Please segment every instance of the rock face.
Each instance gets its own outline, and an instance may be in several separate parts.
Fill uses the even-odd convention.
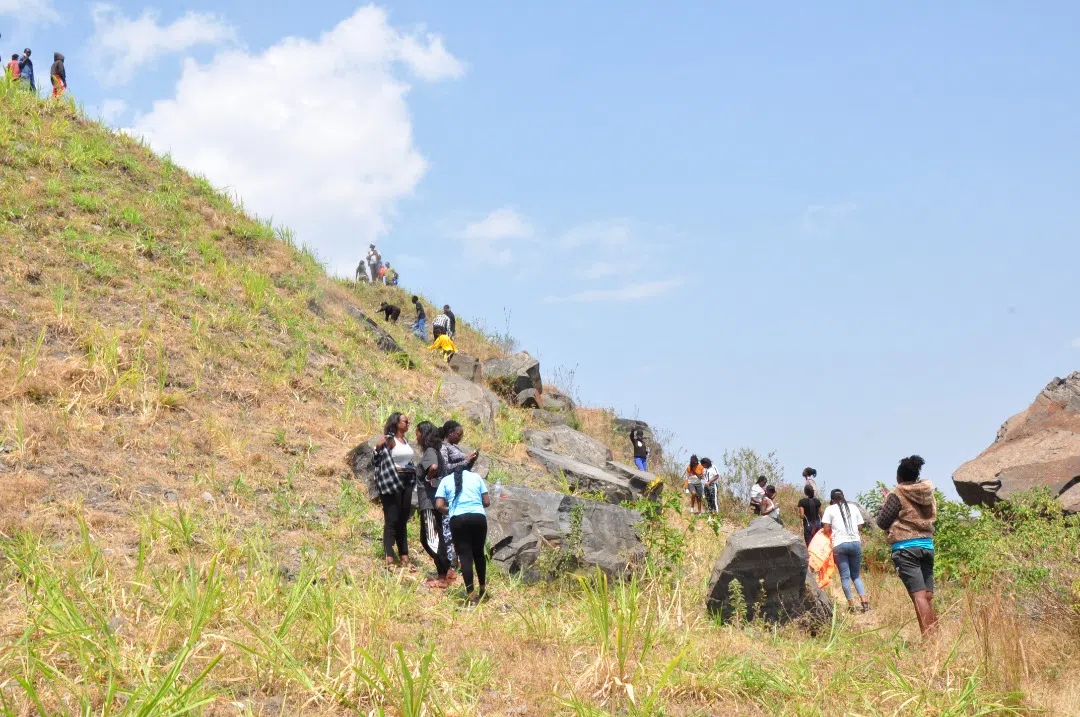
[[[808,554],[802,540],[769,518],[761,517],[752,522],[750,526],[731,535],[713,570],[707,594],[707,608],[710,613],[719,613],[725,622],[733,617],[730,595],[731,582],[737,580],[741,586],[748,613],[742,619],[752,619],[750,612],[759,599],[761,589],[766,590],[761,617],[772,622],[782,622],[809,614],[822,619],[831,613],[831,601],[817,586],[813,576],[808,573]]]
[[[561,494],[520,487],[504,487],[492,490],[492,504],[488,511],[489,538],[494,560],[500,567],[528,582],[534,582],[544,578],[536,563],[544,549],[572,551],[578,556],[581,566],[587,569],[598,567],[611,577],[625,577],[644,560],[645,551],[637,532],[641,517],[636,511]]]
[[[1007,501],[1016,494],[1034,488],[1045,487],[1055,495],[1066,512],[1080,512],[1080,372],[1074,372],[1064,379],[1056,378],[1045,387],[1026,410],[1008,419],[999,430],[994,443],[974,459],[960,467],[952,476],[959,496],[969,505],[991,505],[999,501]]]
[[[459,376],[469,381],[476,383],[480,383],[483,378],[482,363],[476,358],[465,354],[455,353],[451,358],[449,362],[449,366],[452,371]]]
[[[539,395],[543,390],[539,362],[526,352],[522,352],[509,357],[490,359],[483,363],[483,376],[490,381],[507,381],[510,385],[510,395],[516,395],[525,390],[533,388]]]
[[[351,304],[343,304],[346,312],[352,316],[366,329],[375,337],[377,347],[382,351],[386,353],[405,353],[403,349],[397,343],[391,335],[387,332],[372,319],[359,309]]]
[[[603,494],[605,500],[609,503],[618,504],[624,501],[632,501],[640,493],[635,492],[629,480],[593,465],[585,463],[568,456],[532,446],[528,446],[526,450],[529,456],[539,463],[552,474],[565,476],[568,484],[577,492],[594,492]]]
[[[545,429],[528,430],[524,432],[524,439],[527,444],[544,450],[569,456],[579,461],[598,467],[605,467],[607,462],[612,459],[612,452],[607,446],[582,433],[564,425]]]
[[[490,389],[455,375],[451,374],[443,377],[439,393],[439,400],[449,408],[460,410],[471,420],[489,427],[493,424],[494,418],[504,403]]]
[[[651,498],[658,499],[663,489],[663,481],[657,482],[651,493],[649,488],[657,478],[654,474],[640,471],[633,467],[612,461],[607,461],[606,466],[607,470],[629,481],[632,490],[639,494],[646,494]]]
[[[569,418],[566,414],[559,412],[555,412],[542,409],[534,409],[531,413],[536,420],[541,423],[550,426],[564,426],[568,425]]]
[[[529,388],[518,393],[514,402],[516,406],[526,409],[538,409],[540,406],[540,397],[535,389]]]
[[[573,400],[562,392],[550,386],[544,391],[544,405],[547,410],[554,411],[572,412],[575,407]]]

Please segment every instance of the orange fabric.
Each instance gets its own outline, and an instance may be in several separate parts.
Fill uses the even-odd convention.
[[[689,465],[686,470],[686,473],[689,477],[691,475],[695,475],[699,477],[703,475],[703,467],[699,463],[696,467],[692,468]]]
[[[833,555],[831,538],[825,535],[824,531],[819,530],[812,539],[808,548],[810,569],[814,572],[819,588],[824,589],[828,587],[831,582],[832,576],[836,569],[835,561]]]
[[[8,71],[10,72],[12,79],[18,79],[20,76],[20,72],[19,65],[17,60],[11,60],[7,65]]]
[[[62,80],[57,75],[51,76],[53,88],[52,97],[57,98],[63,96],[66,87]]]

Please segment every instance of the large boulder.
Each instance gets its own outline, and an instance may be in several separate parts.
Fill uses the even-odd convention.
[[[600,442],[568,426],[560,425],[545,429],[526,430],[523,435],[526,444],[552,452],[564,454],[582,462],[599,467],[604,467],[613,457],[611,450]]]
[[[634,490],[629,480],[593,465],[585,463],[568,456],[533,446],[526,446],[527,454],[554,475],[564,476],[570,487],[576,492],[600,493],[606,501],[615,504],[633,500],[641,493]]]
[[[367,330],[373,335],[377,346],[381,351],[391,354],[404,354],[404,351],[392,336],[377,323],[358,308],[351,304],[345,302],[344,307],[345,311],[355,319]]]
[[[809,614],[816,618],[823,618],[831,613],[831,602],[826,594],[817,588],[816,582],[808,570],[808,554],[802,539],[789,532],[771,518],[763,517],[755,520],[746,528],[732,533],[712,572],[707,594],[707,608],[710,613],[720,614],[725,623],[734,617],[731,596],[731,583],[737,580],[741,587],[747,613],[742,619],[762,618],[771,622],[782,622]],[[765,593],[760,615],[751,614],[754,605],[760,601],[762,589]]]
[[[508,572],[530,583],[545,578],[537,562],[545,549],[572,553],[579,567],[591,570],[598,567],[611,577],[625,577],[644,561],[645,550],[637,531],[641,518],[636,511],[556,493],[515,486],[492,488],[492,504],[488,511],[488,537],[494,562]]]
[[[535,409],[530,412],[534,418],[538,422],[548,426],[564,426],[568,425],[569,419],[566,413],[549,411],[544,409]]]
[[[482,381],[483,375],[482,365],[479,359],[462,353],[455,353],[450,359],[448,363],[451,370],[459,376],[471,382],[478,383]]]
[[[545,409],[552,411],[572,412],[575,407],[573,400],[563,392],[549,385],[545,390],[543,395]]]
[[[488,388],[453,374],[443,376],[439,392],[439,399],[446,406],[452,409],[459,410],[470,420],[488,427],[493,425],[494,419],[503,405],[502,401]]]
[[[1074,372],[1064,379],[1056,378],[1043,389],[1028,408],[1007,420],[998,431],[995,441],[977,457],[961,466],[952,476],[959,496],[970,505],[990,505],[1034,488],[1047,488],[1055,495],[1066,512],[1080,512],[1080,372]]]
[[[533,389],[538,393],[543,393],[543,386],[541,378],[539,362],[526,352],[521,352],[509,357],[489,359],[483,363],[483,376],[489,381],[506,385],[507,396],[515,396],[526,389]]]
[[[534,389],[530,388],[517,394],[514,401],[515,405],[521,408],[528,409],[538,409],[540,406],[540,396]]]
[[[608,461],[605,466],[607,470],[629,481],[631,487],[635,492],[651,498],[658,498],[663,489],[663,481],[656,481],[656,476],[651,473],[640,471],[634,467],[613,461]]]

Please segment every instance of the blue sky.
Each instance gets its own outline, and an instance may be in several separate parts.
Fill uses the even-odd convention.
[[[148,138],[153,145],[239,194],[253,211],[293,226],[340,272],[374,239],[410,286],[500,330],[510,309],[510,330],[546,367],[575,366],[582,397],[674,432],[676,447],[714,457],[740,444],[777,452],[791,480],[809,463],[828,485],[857,491],[892,477],[897,459],[915,451],[927,458],[927,475],[946,488],[951,471],[988,445],[1001,421],[1027,405],[1046,382],[1080,364],[1080,302],[1075,301],[1080,185],[1080,92],[1075,81],[1080,5],[1047,1],[1034,11],[1019,3],[820,3],[782,6],[740,3],[392,3],[366,8],[342,2],[233,3],[93,6],[61,0],[0,0],[4,52],[32,45],[43,76],[53,49],[65,51],[72,90],[88,110]]]

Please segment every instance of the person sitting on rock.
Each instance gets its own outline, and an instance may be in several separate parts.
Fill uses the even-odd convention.
[[[754,514],[761,515],[761,502],[766,490],[767,480],[766,476],[759,476],[755,485],[751,487],[749,503]]]
[[[378,311],[384,314],[384,320],[396,324],[400,316],[401,311],[399,307],[388,303],[384,301],[379,306]]]
[[[426,314],[423,305],[418,296],[412,295],[411,300],[416,312],[416,318],[412,328],[415,336],[420,339],[426,341]]]
[[[456,352],[456,347],[452,340],[446,333],[437,335],[433,344],[429,346],[429,350],[439,350],[444,359],[448,364]]]
[[[782,525],[781,513],[780,508],[775,499],[776,495],[776,488],[772,485],[768,485],[765,489],[760,505],[760,515],[764,517],[769,517]]]
[[[913,603],[921,632],[925,636],[936,628],[936,616],[932,602],[934,591],[934,526],[936,519],[936,502],[933,483],[919,478],[924,461],[922,457],[914,455],[901,460],[897,469],[897,486],[892,491],[882,488],[884,501],[875,519],[877,526],[886,532],[891,546],[893,564]]]
[[[636,466],[640,471],[647,472],[647,463],[650,450],[645,438],[644,432],[640,424],[634,424],[630,432],[630,439],[632,446],[633,455]]]
[[[702,506],[703,490],[702,477],[704,470],[703,466],[699,462],[698,456],[695,454],[691,456],[689,464],[686,470],[686,489],[690,497],[690,514],[698,514],[702,512]]]
[[[452,337],[451,326],[451,318],[444,312],[436,316],[432,323],[433,333],[433,337],[437,338],[442,335],[447,335]]]

